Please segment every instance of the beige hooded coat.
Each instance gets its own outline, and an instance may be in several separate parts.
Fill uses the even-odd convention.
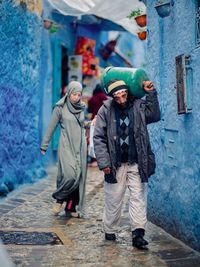
[[[72,82],[74,86],[68,86],[68,94],[64,96],[61,100],[56,103],[49,126],[41,144],[41,149],[46,151],[53,134],[57,126],[60,125],[60,134],[58,150],[58,160],[57,183],[57,187],[56,191],[51,195],[56,199],[61,200],[65,199],[67,195],[74,191],[79,186],[79,204],[77,210],[80,214],[84,214],[85,186],[86,181],[87,161],[87,151],[85,131],[84,124],[84,108],[83,104],[79,102],[78,108],[74,109],[69,100],[69,95],[74,92],[77,92],[76,84],[74,84],[78,82]]]

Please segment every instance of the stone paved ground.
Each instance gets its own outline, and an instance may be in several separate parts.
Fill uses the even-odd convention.
[[[50,196],[55,187],[55,167],[48,169],[49,176],[32,185],[26,185],[12,193],[4,200],[0,204],[0,229],[5,231],[48,232],[52,232],[56,234],[64,245],[6,245],[6,248],[16,266],[28,266],[37,267],[41,266],[66,267],[130,267],[162,267],[166,266],[175,267],[200,267],[200,254],[196,252],[168,234],[160,228],[148,222],[146,238],[150,243],[147,250],[142,251],[132,247],[126,201],[124,205],[122,220],[122,230],[118,235],[117,242],[113,242],[105,241],[101,226],[102,222],[103,200],[103,178],[101,173],[95,168],[90,168],[88,172],[87,191],[87,199],[86,206],[87,218],[83,219],[67,218],[63,213],[56,217],[51,214],[51,208],[53,201]]]

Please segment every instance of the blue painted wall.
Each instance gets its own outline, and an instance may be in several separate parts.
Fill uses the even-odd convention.
[[[121,32],[120,34],[120,38],[117,47],[130,62],[133,66],[135,68],[146,68],[146,41],[141,41],[137,36],[132,34],[128,32]],[[120,62],[119,66],[126,66],[124,63]],[[119,56],[115,56],[118,57],[119,59]]]
[[[151,0],[147,3],[148,25],[147,62],[149,75],[158,89],[162,115],[162,121],[149,127],[151,132],[151,138],[157,161],[157,169],[156,173],[151,179],[149,185],[149,219],[164,228],[170,233],[179,238],[189,245],[198,250],[200,250],[200,189],[200,133],[199,129],[200,121],[199,101],[200,89],[200,48],[195,45],[195,1],[177,0],[174,5],[170,16],[162,19],[158,16],[154,7],[155,1]],[[187,54],[191,55],[191,65],[193,72],[193,83],[189,89],[193,97],[192,103],[193,109],[191,114],[181,115],[177,115],[176,84],[176,74],[175,57],[181,54]]]
[[[37,15],[26,10],[26,8],[19,5],[14,6],[12,1],[8,0],[2,0],[0,6],[0,78],[0,147],[0,193],[5,195],[19,184],[26,182],[31,182],[43,176],[44,172],[40,162],[39,149],[39,118],[40,96],[39,84],[40,64],[41,38],[41,21]]]

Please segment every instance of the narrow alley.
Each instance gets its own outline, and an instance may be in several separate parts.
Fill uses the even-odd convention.
[[[117,242],[105,241],[102,229],[103,195],[103,178],[102,173],[95,168],[89,168],[88,175],[86,210],[86,218],[82,219],[72,218],[67,218],[63,212],[60,216],[55,216],[51,214],[52,201],[51,194],[55,186],[55,177],[56,167],[48,169],[48,177],[43,179],[32,185],[26,185],[17,190],[9,195],[6,200],[1,201],[0,208],[1,220],[0,218],[1,237],[6,245],[5,246],[15,265],[21,267],[25,266],[38,267],[42,266],[63,267],[122,267],[164,267],[168,266],[173,267],[196,267],[200,266],[200,254],[188,247],[184,244],[170,235],[160,228],[149,222],[147,227],[146,236],[149,243],[148,250],[139,250],[132,247],[127,207],[125,200],[122,219],[122,231],[117,235]],[[45,237],[45,233],[49,233],[49,237]],[[128,195],[125,196],[127,201]]]
[[[200,108],[200,0],[114,0],[0,0],[0,205],[0,267],[80,267],[200,267]],[[125,196],[123,204],[121,224],[118,228],[124,192]],[[84,201],[86,197],[86,205],[84,214]]]

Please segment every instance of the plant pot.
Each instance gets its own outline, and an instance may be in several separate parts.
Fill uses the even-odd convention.
[[[140,27],[145,27],[146,25],[146,14],[142,14],[144,15],[140,15],[136,17],[135,18],[135,19],[137,23]]]
[[[171,12],[171,8],[173,5],[174,4],[173,1],[165,1],[161,2],[163,3],[159,2],[154,6],[159,16],[163,18],[169,16]]]
[[[138,38],[141,40],[145,40],[147,35],[146,31],[144,31],[136,33],[138,34]]]
[[[50,29],[53,23],[53,21],[46,19],[45,20],[44,18],[43,23],[45,29]]]

